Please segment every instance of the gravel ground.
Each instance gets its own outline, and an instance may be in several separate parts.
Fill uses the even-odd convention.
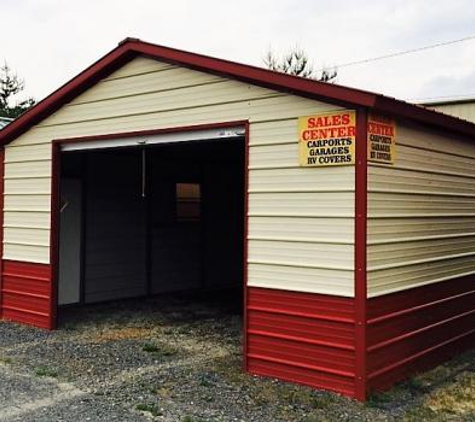
[[[0,321],[0,421],[44,422],[61,421],[163,421],[184,422],[225,421],[300,421],[304,422],[327,421],[408,421],[431,420],[475,421],[475,353],[468,354],[410,382],[400,385],[388,393],[375,396],[365,405],[337,395],[277,381],[250,376],[241,372],[241,319],[238,305],[225,302],[220,298],[208,299],[173,296],[136,301],[119,302],[63,311],[61,330],[49,332]]]

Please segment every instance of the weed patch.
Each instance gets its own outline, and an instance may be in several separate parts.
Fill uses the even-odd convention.
[[[38,377],[51,377],[56,378],[58,375],[57,371],[51,368],[44,366],[40,366],[35,369],[35,375]]]
[[[139,411],[146,412],[150,413],[153,416],[162,416],[163,412],[161,410],[156,404],[152,404],[140,403],[135,406],[135,409]]]

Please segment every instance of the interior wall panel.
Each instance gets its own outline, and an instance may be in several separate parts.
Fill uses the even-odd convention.
[[[85,254],[85,287],[84,299],[87,303],[146,295],[146,264],[145,206],[141,194],[141,178],[140,157],[139,153],[118,153],[114,154],[98,153],[88,156],[87,167]]]

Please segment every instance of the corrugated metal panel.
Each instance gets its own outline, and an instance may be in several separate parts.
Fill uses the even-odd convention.
[[[298,241],[310,241],[323,243],[336,243],[349,245],[353,245],[354,239],[354,223],[353,219],[339,218],[294,218],[273,216],[271,217],[262,217],[254,216],[249,218],[248,227],[248,238],[252,240]]]
[[[35,263],[48,264],[50,261],[50,250],[49,246],[39,246],[27,244],[19,244],[11,243],[8,241],[4,241],[4,245],[3,258],[8,260],[31,263]]]
[[[368,295],[372,297],[475,273],[475,146],[455,138],[407,127],[398,123],[397,142],[397,158],[394,166],[371,165],[368,174]]]
[[[52,152],[51,147],[48,143],[44,143],[36,145],[18,146],[14,143],[7,146],[8,152],[6,155],[6,162],[10,163],[19,162],[33,161],[44,160],[51,160],[52,156]]]
[[[121,78],[110,79],[106,79],[98,83],[92,91],[87,91],[80,96],[69,103],[72,106],[91,101],[105,100],[127,96],[146,94],[152,91],[157,91],[175,89],[182,87],[221,82],[223,78],[209,74],[199,73],[183,68],[178,68],[174,66],[170,66],[162,69],[140,75],[135,76],[129,81],[125,81]]]
[[[98,102],[91,102],[74,106],[64,106],[60,112],[48,118],[45,122],[41,123],[38,127],[43,127],[73,123],[84,121],[92,121],[149,113],[158,113],[191,109],[197,107],[205,107],[209,105],[225,104],[230,102],[240,103],[256,99],[285,95],[270,90],[249,86],[244,90],[241,82],[225,81],[210,85],[202,85],[162,91],[109,100],[102,100]],[[248,108],[248,104],[244,103],[244,107]]]
[[[349,167],[340,167],[341,171],[316,171],[312,168],[284,168],[253,168],[250,173],[249,188],[252,193],[267,192],[330,192],[334,191],[343,192],[352,192],[354,189],[354,171]],[[305,177],[305,184],[302,183],[302,177]],[[295,156],[290,157],[295,161]]]
[[[28,178],[12,179],[6,179],[4,182],[4,188],[5,194],[15,194],[19,195],[24,194],[51,194],[51,178],[47,177],[39,177],[34,179],[34,183],[32,186],[32,180]]]
[[[111,75],[103,80],[113,80],[119,78],[126,78],[132,76],[153,72],[155,72],[170,68],[176,68],[172,64],[158,62],[155,60],[144,57],[137,57],[132,61],[127,63],[120,68]]]
[[[354,249],[352,245],[333,244],[310,242],[290,242],[271,240],[250,240],[248,248],[248,258],[250,263],[261,263],[270,262],[295,266],[311,266],[315,268],[353,270]]]
[[[249,288],[247,300],[247,325],[249,337],[247,343],[246,357],[248,370],[254,374],[275,377],[285,380],[334,391],[351,396],[355,395],[354,328],[354,308],[353,300],[322,295],[297,293],[285,291]]]
[[[475,158],[475,152],[472,144],[456,137],[457,136],[448,136],[441,132],[428,130],[421,133],[421,129],[414,127],[409,127],[404,125],[398,124],[397,137],[397,144],[427,150],[428,152],[435,151],[447,154],[453,154],[465,157],[470,157]]]
[[[373,191],[384,190],[389,190],[427,194],[456,195],[470,195],[475,196],[475,179],[465,172],[463,176],[456,176],[422,171],[429,166],[421,163],[412,170],[406,170],[397,168],[377,167],[373,166],[369,168],[369,173],[372,180],[371,188]],[[442,168],[438,165],[427,170],[442,171]]]
[[[368,343],[368,386],[370,390],[380,390],[387,389],[396,382],[419,371],[433,367],[461,351],[474,346],[475,342],[475,285],[473,276],[404,291],[371,299],[368,303],[367,339]]]
[[[384,193],[380,192],[376,193],[370,193],[368,218],[376,217],[413,216],[425,217],[430,215],[437,216],[475,215],[475,197],[467,197],[443,196],[423,194],[419,195],[387,192]]]
[[[137,58],[80,96],[10,144],[6,153],[6,175],[9,194],[29,193],[21,198],[7,198],[7,223],[23,227],[36,227],[42,219],[37,212],[44,209],[50,197],[46,195],[40,200],[39,193],[49,193],[45,188],[45,179],[51,176],[50,154],[41,144],[49,145],[52,139],[79,136],[93,135],[241,120],[250,120],[250,190],[249,207],[251,228],[249,234],[252,238],[286,220],[287,227],[278,227],[273,231],[288,237],[303,236],[307,241],[321,242],[321,238],[336,239],[334,250],[344,243],[340,255],[343,270],[323,270],[311,268],[315,261],[310,255],[299,259],[299,263],[307,263],[301,274],[296,274],[298,269],[286,267],[287,274],[281,269],[286,262],[259,264],[259,277],[255,280],[250,276],[250,283],[263,283],[267,286],[283,288],[291,282],[291,289],[349,295],[353,295],[352,258],[354,202],[354,168],[303,169],[298,167],[297,142],[297,117],[310,114],[339,109],[335,106],[254,86],[244,83],[157,62],[149,59]],[[11,256],[18,252],[22,260],[31,255],[30,246],[25,245],[25,250],[8,248]],[[16,214],[11,205],[19,206],[23,211]],[[26,186],[17,183],[19,179],[28,181],[28,192]],[[29,162],[36,156],[46,161]],[[266,239],[271,250],[274,239]],[[278,261],[286,257],[275,255]]]
[[[354,205],[352,201],[354,194],[353,192],[340,192],[319,192],[301,193],[303,192],[289,193],[285,192],[253,193],[249,194],[249,216],[277,216],[310,217],[341,217],[352,218],[354,214]]]
[[[40,195],[36,194],[27,194],[23,195],[15,194],[4,194],[4,210],[7,211],[50,211],[51,196],[48,194],[44,194]]]
[[[442,238],[394,243],[368,245],[368,252],[371,256],[371,265],[370,270],[382,268],[406,265],[413,263],[431,262],[450,257],[455,257],[463,255],[471,255],[475,256],[475,235],[470,236]]]
[[[312,293],[318,292],[325,294],[331,294],[348,297],[354,296],[354,271],[317,268],[308,268],[301,265],[295,266],[288,266],[284,264],[260,264],[251,262],[248,266],[248,285],[254,287],[270,288]]]
[[[51,160],[35,161],[15,162],[13,163],[8,161],[9,157],[9,153],[10,149],[6,149],[5,178],[10,179],[24,178],[31,179],[39,177],[46,178],[51,178]]]
[[[368,227],[368,244],[384,243],[389,244],[410,239],[413,240],[423,240],[429,238],[436,238],[451,237],[458,238],[475,233],[475,217],[431,217],[430,219],[418,218],[390,218],[372,219]]]
[[[440,111],[444,113],[458,117],[475,123],[475,101],[473,102],[462,102],[459,104],[450,104],[428,105],[427,107]]]
[[[4,227],[23,228],[28,228],[37,229],[35,228],[48,229],[49,231],[50,225],[50,212],[28,212],[28,216],[25,216],[24,213],[12,212],[4,212]]]
[[[4,235],[8,238],[10,243],[15,244],[23,244],[43,246],[49,247],[50,231],[47,229],[20,228],[7,227],[4,230]]]
[[[3,260],[2,271],[2,312],[3,318],[25,323],[44,328],[51,328],[50,311],[50,300],[52,292],[51,273],[51,269],[49,265],[34,264]]]

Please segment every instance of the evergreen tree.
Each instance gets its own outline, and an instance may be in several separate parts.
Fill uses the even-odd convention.
[[[24,90],[24,81],[15,74],[12,71],[6,62],[0,69],[0,117],[15,118],[35,104],[35,100],[33,98],[29,98],[19,101],[14,101],[16,95]]]

